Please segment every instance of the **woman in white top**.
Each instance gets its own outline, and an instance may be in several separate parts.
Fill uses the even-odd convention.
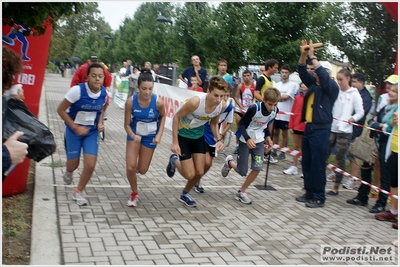
[[[332,112],[334,120],[332,121],[330,140],[327,153],[327,160],[332,150],[336,144],[336,156],[337,164],[340,169],[345,170],[345,165],[346,155],[352,135],[353,127],[351,123],[355,122],[362,118],[364,114],[363,103],[360,93],[356,88],[350,86],[351,84],[351,72],[347,69],[341,69],[337,75],[337,80],[340,90],[338,97],[335,102]],[[343,179],[343,175],[339,173],[336,173],[336,180],[333,189],[326,194],[333,196],[338,195],[338,189]]]

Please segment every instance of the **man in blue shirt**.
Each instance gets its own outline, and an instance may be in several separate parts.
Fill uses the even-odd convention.
[[[207,73],[206,69],[200,66],[201,61],[200,60],[198,56],[194,55],[193,55],[191,59],[193,66],[191,67],[186,68],[184,72],[179,76],[180,79],[190,87],[192,86],[190,79],[191,77],[196,76],[197,77],[199,82],[198,85],[202,87],[205,91],[208,89],[203,87],[204,83],[205,83],[207,75]]]

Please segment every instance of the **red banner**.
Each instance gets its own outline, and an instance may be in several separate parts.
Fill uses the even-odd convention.
[[[24,64],[23,72],[16,78],[15,83],[23,84],[25,99],[24,101],[35,116],[38,116],[39,105],[44,76],[46,68],[51,36],[52,34],[52,28],[50,24],[47,27],[45,34],[40,36],[34,37],[30,29],[22,24],[15,23],[13,27],[7,26],[3,26],[2,30],[3,38],[3,46],[7,46],[19,53]]]
[[[48,54],[52,32],[52,28],[50,24],[48,24],[45,34],[40,36],[33,36],[32,32],[29,28],[22,24],[15,23],[12,27],[8,26],[3,26],[2,30],[3,38],[2,37],[3,46],[8,46],[19,54],[24,64],[23,71],[19,76],[15,78],[15,83],[23,84],[24,93],[25,97],[24,101],[35,116],[38,117],[39,106],[44,77],[47,63]],[[23,163],[17,165],[13,171],[8,176],[2,185],[2,195],[4,196],[22,193],[26,188],[30,161],[27,157]]]

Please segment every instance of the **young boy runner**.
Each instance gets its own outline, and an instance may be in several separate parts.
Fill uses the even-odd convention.
[[[172,125],[172,141],[171,150],[173,153],[170,158],[166,171],[169,177],[173,177],[176,167],[182,176],[188,180],[179,200],[180,201],[190,207],[196,207],[196,203],[189,194],[189,191],[197,184],[204,173],[207,147],[204,138],[204,125],[210,120],[210,127],[215,138],[216,144],[216,152],[224,150],[224,145],[218,129],[218,122],[220,114],[226,109],[226,104],[223,100],[224,95],[228,94],[228,85],[224,79],[215,75],[210,79],[207,93],[199,96],[195,96],[189,99],[174,115]]]
[[[226,108],[219,118],[218,129],[220,129],[221,137],[223,140],[230,128],[233,122],[233,105],[229,100],[229,96],[233,87],[229,86],[229,92],[224,96],[224,100],[226,103]],[[209,123],[208,121],[204,126],[204,136],[207,146],[207,148],[204,174],[206,174],[212,165],[213,158],[217,156],[215,149],[216,149],[216,142]],[[204,193],[204,188],[201,186],[200,181],[194,187],[195,192],[200,193]],[[222,123],[225,122],[225,124]]]
[[[281,96],[279,90],[275,88],[268,88],[264,93],[263,102],[258,102],[252,105],[247,111],[241,120],[238,126],[239,130],[236,134],[240,136],[239,141],[239,149],[236,163],[231,155],[227,155],[224,165],[222,166],[221,173],[223,177],[227,176],[231,168],[232,168],[242,176],[246,176],[248,171],[248,160],[249,152],[251,155],[251,171],[242,186],[235,195],[235,199],[245,204],[250,204],[252,203],[251,199],[247,196],[246,191],[248,187],[256,178],[259,173],[262,169],[264,150],[270,151],[273,145],[273,144],[268,127],[275,118],[278,111],[277,105]],[[264,140],[268,141],[266,146],[264,149]]]

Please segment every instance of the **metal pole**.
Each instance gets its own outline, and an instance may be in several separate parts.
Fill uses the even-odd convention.
[[[170,47],[168,47],[168,52],[167,67],[166,75],[169,79],[171,77],[167,76],[169,75],[169,71],[170,57]]]

